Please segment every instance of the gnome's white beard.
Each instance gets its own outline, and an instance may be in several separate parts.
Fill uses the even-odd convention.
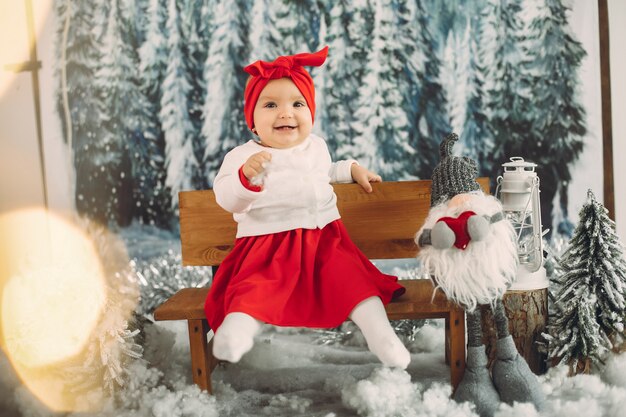
[[[503,295],[515,278],[518,262],[514,230],[509,221],[501,220],[490,225],[488,235],[482,241],[470,241],[465,250],[461,250],[455,247],[441,250],[428,245],[421,248],[418,258],[433,280],[434,284],[444,292],[449,299],[472,311],[480,304],[492,304]],[[493,215],[503,210],[501,204],[495,197],[478,192],[461,206],[448,207],[447,202],[431,208],[424,225],[416,235],[416,243],[424,229],[431,229],[441,217],[456,217],[464,211],[472,211],[479,215]]]

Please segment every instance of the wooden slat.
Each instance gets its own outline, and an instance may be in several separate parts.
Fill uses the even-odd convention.
[[[184,288],[180,290],[157,308],[154,312],[154,319],[158,321],[167,320],[177,320],[204,319],[205,316],[203,308],[209,288],[205,287],[203,288]]]
[[[394,259],[414,257],[417,253],[417,248],[413,240],[414,236],[426,217],[430,206],[430,193],[431,181],[426,180],[418,181],[386,182],[373,184],[373,193],[366,193],[358,184],[333,184],[338,200],[338,207],[344,223],[352,239],[365,255],[371,259]],[[183,264],[189,266],[203,266],[218,265],[230,251],[235,240],[236,226],[231,214],[222,209],[215,201],[215,196],[212,190],[184,191],[179,193],[180,227]],[[485,191],[489,191],[489,178],[479,178],[479,182]]]
[[[406,293],[386,306],[387,313],[390,319],[429,318],[446,317],[450,310],[456,307],[446,299],[442,292],[437,292],[432,303],[433,286],[429,280],[402,280],[398,282],[406,288]],[[155,310],[154,317],[156,321],[169,320],[184,320],[204,319],[205,315],[203,310],[208,288],[186,288],[179,291]]]
[[[194,266],[205,266],[218,265],[230,251],[234,242],[236,233],[236,223],[231,214],[220,207],[215,200],[215,196],[212,190],[203,190],[201,191],[185,191],[179,193],[180,229],[183,265]]]
[[[394,259],[415,257],[417,250],[414,240],[414,236],[426,217],[430,204],[430,181],[408,181],[406,182],[388,182],[373,184],[373,193],[366,193],[358,184],[337,184],[333,186],[338,197],[337,204],[344,224],[354,242],[369,259]]]

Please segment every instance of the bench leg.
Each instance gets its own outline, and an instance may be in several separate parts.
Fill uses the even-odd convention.
[[[450,315],[446,319],[446,362],[450,364],[451,384],[454,391],[460,382],[465,369],[465,314],[464,310],[459,308],[450,311]]]
[[[217,360],[212,356],[212,342],[207,344],[207,335],[210,329],[206,319],[189,319],[188,325],[191,359],[191,363],[193,375],[193,382],[202,389],[212,393],[211,377],[211,373],[217,364]]]
[[[448,314],[445,319],[445,345],[444,343],[445,351],[445,362],[448,366],[450,363],[450,317]]]

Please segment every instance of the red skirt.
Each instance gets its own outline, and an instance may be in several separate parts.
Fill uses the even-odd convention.
[[[320,229],[299,229],[265,235],[240,238],[236,240],[233,250],[223,261],[213,279],[204,307],[207,319],[212,329],[217,330],[228,313],[235,312],[246,313],[265,323],[281,326],[292,326],[318,328],[334,328],[344,322],[357,304],[370,297],[378,296],[385,305],[392,299],[404,293],[405,289],[397,283],[397,277],[381,273],[352,242],[341,220],[337,220]]]

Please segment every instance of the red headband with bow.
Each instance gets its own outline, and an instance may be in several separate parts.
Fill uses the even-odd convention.
[[[328,46],[319,51],[314,53],[304,53],[288,56],[280,56],[272,62],[268,62],[259,60],[245,67],[244,71],[252,76],[251,77],[245,89],[244,96],[244,112],[247,124],[250,129],[254,128],[253,114],[256,103],[262,91],[269,81],[273,79],[277,79],[286,77],[292,80],[304,97],[311,112],[312,118],[314,121],[315,111],[315,92],[313,80],[310,75],[304,68],[304,66],[321,66],[324,62],[328,53]]]

